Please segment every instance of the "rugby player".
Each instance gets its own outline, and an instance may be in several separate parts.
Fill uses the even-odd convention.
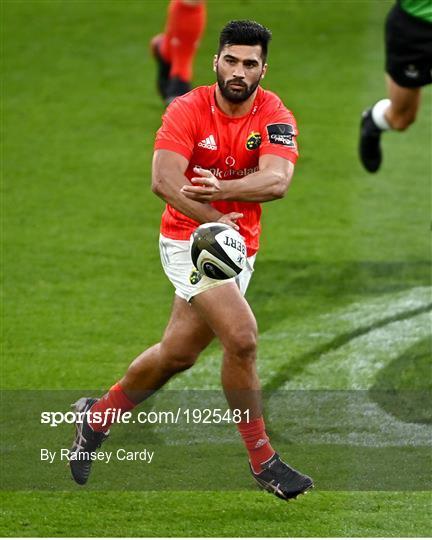
[[[171,0],[168,9],[166,25],[164,33],[154,36],[149,44],[158,67],[157,86],[159,93],[166,104],[170,103],[174,98],[190,91],[193,72],[193,63],[206,23],[206,0]]]
[[[360,131],[359,153],[361,162],[368,172],[376,172],[380,167],[382,160],[382,154],[380,142],[381,134],[385,131],[391,130],[404,131],[414,122],[420,105],[421,87],[432,82],[432,0],[398,0],[387,16],[385,31],[386,51],[386,74],[388,98],[379,100],[373,107],[363,111],[361,122]]]
[[[132,409],[161,387],[174,375],[193,366],[200,353],[217,337],[223,348],[221,377],[223,388],[230,408],[240,410],[243,416],[237,427],[247,449],[251,473],[258,484],[282,499],[291,499],[313,486],[312,479],[283,462],[273,448],[266,433],[261,404],[260,385],[256,369],[257,325],[252,310],[243,296],[250,280],[256,255],[259,248],[261,203],[283,198],[292,179],[298,153],[296,140],[297,126],[293,115],[276,95],[259,87],[267,71],[267,48],[271,32],[258,23],[249,21],[232,21],[221,31],[219,47],[213,65],[217,80],[217,84],[197,88],[172,102],[164,115],[162,125],[156,136],[152,175],[152,190],[167,203],[162,217],[160,243],[162,265],[175,290],[171,316],[161,341],[145,351],[132,362],[123,378],[101,399],[81,398],[76,405],[76,411],[104,414],[108,409],[124,412]],[[197,276],[189,254],[189,237],[196,227],[204,222],[220,222],[235,227],[246,240],[248,266],[238,277],[227,280],[213,280],[205,276]],[[82,485],[87,481],[92,466],[88,454],[103,443],[110,425],[109,421],[98,421],[91,418],[76,426],[76,436],[72,449],[77,459],[70,461],[73,478]]]

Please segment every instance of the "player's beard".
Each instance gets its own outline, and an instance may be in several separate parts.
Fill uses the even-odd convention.
[[[257,80],[250,85],[248,85],[241,79],[232,79],[225,81],[217,69],[217,82],[222,95],[225,99],[232,103],[238,104],[243,102],[247,100],[254,92],[258,86],[261,79],[261,74],[257,79]],[[235,90],[230,86],[234,83],[242,86],[244,88],[241,90]]]

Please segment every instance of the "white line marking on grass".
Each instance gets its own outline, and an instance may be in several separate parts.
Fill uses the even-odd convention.
[[[339,336],[371,327],[370,331],[353,338],[341,346],[322,355],[281,387],[267,402],[266,413],[273,430],[285,434],[294,442],[313,444],[344,444],[376,447],[395,446],[425,446],[431,443],[431,429],[426,425],[403,422],[382,410],[367,394],[379,371],[417,342],[430,334],[430,313],[423,313],[403,319],[408,312],[426,308],[431,300],[431,287],[418,287],[412,289],[378,296],[311,318],[294,321],[287,319],[261,336],[258,364],[263,385],[278,373],[282,366],[289,377],[290,359],[295,360],[313,350],[330,342]],[[176,379],[172,389],[187,388],[221,390],[219,378],[221,355],[213,349],[191,370]],[[213,426],[199,430],[190,427],[178,431],[177,444],[184,444],[189,431],[194,442],[217,440],[224,442],[235,440],[236,429]],[[387,318],[402,317],[384,326],[378,325]]]
[[[411,318],[395,321],[354,338],[345,344],[320,356],[318,360],[306,366],[304,371],[283,384],[283,390],[337,390],[366,391],[372,387],[379,372],[390,363],[419,341],[430,336],[431,320],[430,313],[422,313]],[[324,401],[334,400],[334,417],[328,411],[318,417],[314,431],[309,429],[305,435],[301,435],[303,428],[299,425],[294,430],[302,440],[326,443],[372,446],[416,446],[431,445],[432,436],[431,426],[401,421],[385,411],[368,397],[367,392],[356,392],[351,395],[331,397],[331,393],[322,395]],[[332,321],[345,320],[355,328],[371,326],[380,320],[427,306],[430,300],[430,288],[415,288],[392,301],[387,298],[375,299],[369,303],[355,304],[352,309],[333,314]],[[317,393],[315,406],[319,412],[319,393]],[[339,399],[340,405],[337,409],[335,405]]]
[[[324,354],[315,362],[305,367],[304,371],[283,385],[283,389],[310,389],[347,390],[367,390],[373,386],[378,372],[402,354],[406,350],[430,335],[430,313],[422,313],[411,318],[393,322],[385,326],[374,329],[363,335],[354,338],[342,346]]]

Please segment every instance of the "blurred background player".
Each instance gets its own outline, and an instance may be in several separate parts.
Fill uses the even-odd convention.
[[[167,105],[175,98],[190,91],[193,72],[193,62],[202,35],[205,29],[206,21],[206,7],[205,0],[171,0],[168,9],[166,27],[164,33],[156,35],[151,41],[151,51],[158,65],[157,86],[160,94]]]
[[[380,138],[383,131],[393,130],[404,131],[415,121],[420,102],[421,92],[421,87],[432,82],[432,0],[398,0],[387,16],[385,31],[386,55],[386,73],[388,98],[380,100],[372,107],[364,111],[362,116],[359,148],[360,160],[368,172],[375,172],[380,168],[382,157]]]

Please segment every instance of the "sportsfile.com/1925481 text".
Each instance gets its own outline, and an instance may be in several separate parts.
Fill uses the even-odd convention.
[[[242,421],[250,422],[250,412],[249,410],[212,408],[185,408],[179,407],[175,410],[165,411],[141,411],[134,415],[130,412],[121,412],[119,409],[109,408],[102,413],[98,412],[90,412],[82,413],[71,411],[66,412],[58,411],[45,411],[41,412],[41,424],[45,424],[52,427],[56,427],[64,423],[69,424],[82,423],[85,415],[88,421],[98,423],[149,424],[178,424],[182,423],[191,424],[205,424],[238,423]]]

